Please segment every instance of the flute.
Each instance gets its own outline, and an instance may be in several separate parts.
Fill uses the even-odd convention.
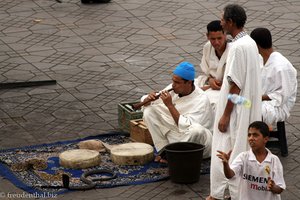
[[[153,100],[146,98],[145,97],[144,101],[137,103],[132,105],[133,110],[139,110],[141,107],[150,102],[156,100],[160,97],[162,91],[160,91],[155,97],[155,99]],[[173,88],[169,89],[167,91],[169,92],[173,90]]]

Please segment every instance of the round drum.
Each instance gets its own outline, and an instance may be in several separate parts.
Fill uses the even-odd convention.
[[[149,162],[153,160],[154,156],[153,152],[154,152],[153,148],[151,145],[144,143],[127,143],[123,144],[114,146],[111,150],[111,158],[114,163],[120,165],[142,165]]]
[[[74,150],[69,150],[62,152],[59,156],[59,161],[60,165],[66,168],[78,169],[82,169],[96,166],[100,164],[101,162],[101,160],[99,152],[94,150],[82,149],[72,149]]]

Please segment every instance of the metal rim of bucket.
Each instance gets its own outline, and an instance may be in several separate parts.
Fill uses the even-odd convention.
[[[188,151],[189,152],[193,152],[201,150],[204,150],[205,148],[205,146],[201,144],[192,142],[174,142],[176,143],[171,143],[166,146],[165,145],[165,149],[164,147],[165,151],[176,153],[183,153],[183,151],[182,150],[178,150],[168,149],[169,146],[172,146],[178,144],[186,144],[199,145],[200,148],[197,149],[187,150],[184,152]]]

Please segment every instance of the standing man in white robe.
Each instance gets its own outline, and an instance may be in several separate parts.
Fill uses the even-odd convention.
[[[207,38],[209,41],[204,45],[203,50],[203,54],[200,66],[201,70],[201,73],[195,81],[195,85],[199,87],[204,90],[208,97],[212,106],[214,112],[215,110],[215,106],[218,101],[219,97],[219,93],[221,88],[226,63],[229,46],[226,35],[223,30],[220,20],[215,20],[210,22],[207,26]]]
[[[273,125],[280,121],[285,121],[290,115],[290,111],[294,105],[296,100],[297,88],[297,71],[293,66],[283,55],[278,52],[275,52],[272,46],[272,38],[271,34],[269,30],[265,28],[257,28],[252,31],[250,35],[257,45],[259,50],[259,52],[263,59],[264,64],[261,75],[262,79],[262,117],[263,121],[269,125]]]
[[[249,150],[249,145],[247,141],[247,133],[248,127],[251,122],[261,120],[261,88],[260,63],[259,53],[255,42],[244,30],[244,26],[247,18],[245,10],[240,6],[236,4],[230,4],[225,7],[221,20],[221,24],[224,30],[231,35],[233,39],[229,50],[223,82],[220,93],[220,98],[216,108],[216,112],[213,135],[211,162],[211,169],[210,178],[211,182],[209,200],[218,199],[224,199],[224,190],[228,187],[232,200],[238,200],[238,190],[239,178],[228,180],[224,175],[223,166],[220,160],[217,156],[217,151],[227,152],[232,151],[229,163],[233,161],[239,153]],[[241,105],[234,105],[228,98],[229,93],[243,96],[251,101],[253,105],[249,108]]]
[[[149,95],[142,97],[142,100],[148,99],[153,100],[150,104],[144,106],[143,111],[143,118],[148,128],[153,140],[155,147],[158,151],[162,150],[167,144],[177,142],[193,142],[201,144],[205,146],[203,157],[205,158],[210,157],[212,137],[213,116],[208,98],[200,88],[194,86],[195,69],[191,63],[185,62],[181,62],[173,72],[172,81],[173,83],[167,87],[162,91],[159,99],[155,100],[155,92],[149,94]],[[163,159],[157,156],[156,161],[160,161]],[[173,87],[173,91],[168,92],[167,89]]]

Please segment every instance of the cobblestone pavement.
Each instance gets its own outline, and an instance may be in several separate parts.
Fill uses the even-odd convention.
[[[83,4],[78,0],[62,0],[62,4],[54,0],[1,0],[0,5],[0,82],[11,82],[56,79],[58,84],[53,85],[0,90],[0,141],[1,149],[65,140],[100,134],[118,128],[117,104],[126,101],[131,102],[136,100],[143,94],[160,89],[171,81],[170,75],[175,65],[184,60],[189,61],[197,65],[201,62],[202,47],[206,40],[206,25],[210,20],[218,19],[225,4],[229,2],[237,2],[246,8],[248,17],[246,28],[249,33],[254,27],[264,26],[271,30],[276,48],[288,58],[299,71],[300,65],[300,0],[241,0],[237,1],[213,0],[113,0],[108,4],[100,3]],[[186,185],[175,184],[170,181],[162,181],[149,184],[68,193],[57,197],[57,199],[105,199],[110,200],[135,199],[204,199],[209,192],[209,175],[203,175],[198,183]],[[299,98],[286,125],[289,148],[289,157],[280,157],[283,164],[287,190],[282,193],[282,200],[300,200],[300,122],[300,105]],[[0,192],[5,194],[24,192],[0,177]]]

